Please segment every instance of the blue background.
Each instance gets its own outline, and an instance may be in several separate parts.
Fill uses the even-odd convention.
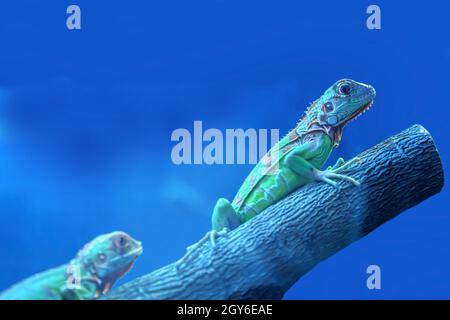
[[[376,1],[382,11],[382,30],[367,30],[366,23],[368,1],[235,1],[229,0],[157,1],[16,1],[0,4],[0,242],[2,246],[0,264],[0,289],[31,274],[67,262],[83,244],[97,235],[119,229],[143,241],[145,252],[121,283],[174,261],[210,227],[210,215],[217,197],[232,198],[252,166],[174,165],[171,161],[171,132],[178,127],[192,129],[194,120],[202,120],[205,128],[280,128],[281,134],[289,132],[308,105],[336,80],[345,77],[372,84],[378,93],[374,107],[345,130],[343,141],[335,155],[348,158],[416,123],[424,125],[435,138],[446,172],[450,169],[449,123],[450,45],[448,20],[449,4],[445,2]],[[440,194],[411,209],[319,265],[299,281],[285,296],[290,299],[331,298],[353,299],[406,298],[450,298],[450,241],[449,188],[445,187]],[[82,10],[82,31],[69,31],[66,27],[66,7],[74,2]],[[376,264],[382,268],[382,290],[370,292],[366,287],[366,266]]]

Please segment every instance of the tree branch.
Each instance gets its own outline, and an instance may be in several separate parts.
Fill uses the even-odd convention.
[[[107,295],[105,299],[280,299],[297,280],[317,264],[373,230],[400,213],[439,192],[443,186],[444,180],[441,161],[431,136],[423,127],[416,125],[361,153],[362,162],[354,164],[343,172],[362,182],[361,187],[355,187],[347,182],[339,182],[338,190],[324,183],[313,183],[298,190],[230,233],[228,238],[219,238],[214,251],[209,244],[202,246],[182,265],[171,264],[127,283]]]

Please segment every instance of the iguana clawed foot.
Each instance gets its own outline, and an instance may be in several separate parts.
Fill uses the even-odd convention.
[[[177,266],[178,265],[182,263],[192,255],[194,251],[195,251],[206,243],[209,242],[213,248],[216,244],[216,239],[219,237],[228,235],[229,230],[228,228],[224,228],[224,229],[220,231],[212,230],[208,231],[198,242],[186,248],[187,252],[181,259],[176,262]]]
[[[338,173],[340,172],[356,162],[362,161],[360,157],[356,157],[346,162],[342,159],[344,158],[339,158],[335,165],[332,167],[328,167],[325,171],[315,170],[314,173],[316,181],[321,181],[329,184],[335,187],[338,185],[333,179],[339,179],[347,181],[355,185],[355,186],[359,186],[360,184],[359,182],[349,176]]]
[[[202,239],[201,239],[196,243],[188,247],[187,248],[188,253],[200,247],[206,242],[209,240],[212,246],[215,246],[217,237],[227,235],[229,231],[228,227],[223,229],[224,230],[218,231],[214,230],[208,231]]]

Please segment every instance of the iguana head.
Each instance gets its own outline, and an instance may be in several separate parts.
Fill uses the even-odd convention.
[[[111,233],[99,236],[84,246],[70,263],[72,271],[77,265],[80,269],[80,286],[83,287],[83,282],[90,282],[95,284],[95,290],[94,297],[107,293],[115,282],[119,278],[131,269],[135,261],[144,250],[140,242],[134,239],[124,232],[117,231]]]
[[[341,139],[343,128],[350,122],[369,109],[372,104],[376,94],[375,89],[369,85],[348,79],[343,79],[338,81],[325,91],[319,99],[315,101],[310,109],[312,113],[309,118],[310,122],[310,126],[319,127],[325,130],[332,138],[335,144],[338,145]]]

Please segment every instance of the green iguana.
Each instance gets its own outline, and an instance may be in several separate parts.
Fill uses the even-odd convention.
[[[199,242],[188,248],[188,253],[200,246],[209,239],[213,246],[218,235],[223,235],[254,217],[271,205],[277,202],[295,190],[309,183],[316,181],[324,182],[336,186],[334,179],[343,179],[357,186],[358,182],[350,177],[338,173],[360,158],[355,158],[347,162],[340,158],[334,166],[323,171],[319,170],[326,162],[334,148],[338,146],[341,140],[344,127],[351,121],[370,108],[376,95],[375,89],[371,86],[348,79],[343,79],[338,81],[325,91],[321,97],[313,102],[295,128],[276,144],[257,164],[243,183],[231,204],[227,199],[221,198],[216,203],[212,217],[212,230],[205,235]]]
[[[143,252],[142,244],[123,232],[116,231],[111,233],[99,236],[84,246],[78,253],[76,257],[67,264],[37,274],[18,283],[0,294],[0,300],[74,300],[93,299],[108,292],[117,279],[130,270],[138,256]]]

